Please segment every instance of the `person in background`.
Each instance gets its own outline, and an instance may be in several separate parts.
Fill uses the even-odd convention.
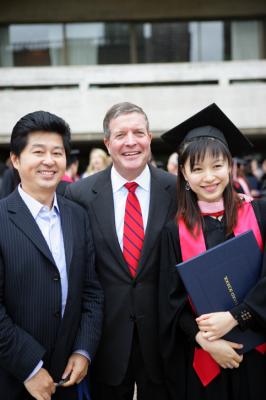
[[[67,159],[67,162],[65,174],[63,176],[57,187],[56,192],[61,195],[64,195],[67,184],[68,185],[78,180],[78,173],[79,161],[78,156],[80,151],[76,149],[72,149],[69,156]]]
[[[251,196],[255,198],[260,196],[260,181],[258,177],[257,176],[261,177],[260,170],[258,166],[257,160],[253,159],[247,159],[246,162],[245,167],[244,165],[245,178],[248,183],[250,190]]]
[[[1,161],[0,162],[0,194],[1,192],[3,177],[3,175],[7,168],[8,168],[5,162]]]
[[[106,114],[103,122],[104,142],[114,164],[103,171],[68,186],[66,190],[67,197],[79,203],[88,210],[91,220],[96,251],[97,272],[104,290],[105,298],[103,333],[93,366],[92,381],[92,400],[132,400],[136,383],[138,400],[163,400],[167,399],[162,372],[162,364],[159,354],[158,329],[158,302],[159,242],[162,229],[165,223],[176,214],[176,177],[149,164],[151,152],[150,147],[152,138],[146,114],[138,105],[126,102],[114,105]]]
[[[11,400],[28,400],[33,398],[37,400],[78,400],[77,384],[86,377],[90,363],[94,356],[100,337],[102,321],[103,292],[95,271],[95,257],[91,231],[87,214],[80,206],[56,194],[55,190],[65,172],[67,156],[70,150],[70,129],[64,120],[53,114],[41,110],[23,116],[15,125],[11,135],[11,161],[21,180],[19,185],[7,198],[0,200],[0,217],[1,221],[0,240],[1,255],[0,262],[0,398]]]
[[[263,197],[265,197],[266,193],[266,160],[265,158],[262,162],[262,174],[260,184],[260,190]]]
[[[233,170],[232,174],[233,180],[233,185],[236,192],[246,194],[247,196],[251,196],[251,192],[250,189],[249,184],[245,176],[245,169],[246,161],[240,158],[234,156],[233,161]]]
[[[253,174],[257,179],[259,181],[260,181],[263,174],[263,171],[261,166],[257,158],[252,158],[250,161],[251,166],[251,170]]]
[[[20,182],[20,178],[17,172],[13,167],[14,166],[10,165],[4,171],[2,177],[0,196],[1,199],[4,198],[14,191],[14,190]]]
[[[151,151],[150,156],[149,161],[148,161],[150,165],[151,165],[157,168],[157,162],[153,154],[152,153]]]
[[[177,175],[178,163],[178,154],[175,152],[169,156],[167,164],[167,171],[172,174]]]
[[[89,163],[87,168],[85,172],[83,173],[82,178],[84,178],[94,174],[95,173],[103,170],[109,166],[110,164],[110,159],[106,152],[103,149],[99,148],[95,148],[91,150],[89,159]]]
[[[262,399],[266,392],[265,372],[266,368],[265,343],[242,355],[237,352],[243,347],[241,343],[235,343],[221,338],[238,325],[243,331],[249,329],[266,333],[266,259],[262,268],[262,278],[252,290],[245,296],[244,300],[229,310],[196,316],[194,307],[179,276],[176,265],[198,255],[215,246],[239,234],[252,230],[261,251],[265,249],[266,225],[266,202],[250,200],[240,196],[234,191],[232,183],[232,156],[239,152],[250,151],[250,143],[220,109],[216,104],[212,104],[163,135],[163,139],[177,149],[179,156],[178,179],[177,185],[178,207],[176,219],[168,223],[162,232],[160,281],[159,288],[160,341],[164,361],[165,373],[172,400],[240,400],[253,400]],[[185,385],[184,397],[180,397],[180,388]]]

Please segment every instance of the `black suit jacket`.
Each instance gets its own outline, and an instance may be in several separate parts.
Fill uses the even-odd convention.
[[[158,279],[158,250],[161,231],[166,222],[175,215],[176,207],[176,177],[156,168],[150,166],[151,176],[151,189],[149,213],[143,248],[136,278],[132,279],[120,248],[116,232],[114,210],[113,196],[110,173],[111,168],[67,186],[66,195],[70,198],[78,202],[88,209],[92,227],[96,252],[96,267],[105,295],[104,323],[102,336],[95,360],[95,366],[97,379],[111,385],[116,385],[120,383],[125,375],[128,364],[131,348],[134,324],[135,322],[139,333],[140,343],[146,367],[152,379],[156,382],[161,382],[161,368],[159,354],[157,317],[158,301],[157,283]]]
[[[60,380],[68,359],[74,350],[82,349],[86,351],[93,357],[99,340],[102,318],[103,293],[95,272],[93,243],[87,214],[81,207],[58,195],[58,199],[64,243],[68,278],[68,295],[63,320],[61,316],[61,291],[60,276],[52,255],[40,230],[29,210],[16,189],[11,195],[0,201],[0,326],[0,397],[11,400],[18,400],[27,398],[23,383],[42,358],[45,367],[56,381]],[[64,399],[72,398],[67,396],[66,389]]]

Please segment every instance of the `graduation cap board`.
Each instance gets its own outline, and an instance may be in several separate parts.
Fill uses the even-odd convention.
[[[251,143],[215,103],[213,103],[186,120],[165,133],[160,137],[175,150],[177,150],[181,143],[185,141],[190,141],[198,137],[211,137],[220,140],[228,146],[232,156],[238,155],[244,153],[250,152],[253,146]]]

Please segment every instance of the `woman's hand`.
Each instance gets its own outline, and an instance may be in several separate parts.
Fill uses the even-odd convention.
[[[224,312],[219,312],[204,314],[197,318],[196,319],[199,329],[203,333],[203,337],[211,341],[216,340],[222,337],[227,333],[233,329],[238,323],[233,317],[229,311]]]
[[[224,369],[229,368],[238,368],[243,359],[243,355],[239,355],[235,350],[243,348],[243,345],[227,341],[223,339],[219,339],[211,342],[203,337],[201,331],[199,331],[195,338],[197,342],[202,348],[203,350],[207,351],[218,364]]]

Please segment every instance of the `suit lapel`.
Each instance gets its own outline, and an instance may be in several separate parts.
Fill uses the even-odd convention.
[[[118,240],[115,224],[114,206],[113,193],[110,174],[111,172],[111,168],[108,168],[102,176],[97,181],[92,189],[94,194],[94,198],[91,204],[92,210],[98,223],[101,232],[104,237],[109,249],[128,275],[130,275],[129,271],[124,259]]]
[[[69,277],[69,270],[71,262],[73,251],[73,234],[72,219],[71,217],[72,215],[67,204],[66,205],[64,200],[61,196],[57,196],[60,212],[60,218],[63,237],[65,254],[66,264],[68,275]]]
[[[113,192],[111,182],[111,168],[108,168],[97,181],[92,188],[92,192],[94,193],[94,198],[91,204],[92,210],[98,223],[100,229],[110,250],[128,276],[131,276],[127,265],[125,261],[118,241],[115,224],[114,207]],[[140,266],[137,273],[137,276],[142,273],[143,268],[146,264],[150,253],[154,246],[158,238],[168,216],[171,207],[172,199],[168,191],[168,183],[164,182],[163,178],[158,176],[158,172],[155,167],[150,167],[151,173],[151,187],[149,213],[144,242],[140,260]]]
[[[142,253],[141,255],[140,264],[137,276],[141,273],[147,262],[147,259],[156,242],[165,223],[169,210],[172,200],[170,195],[167,190],[168,185],[164,184],[163,180],[158,178],[156,168],[150,167],[151,173],[151,185],[150,200],[149,213],[145,236]]]
[[[8,203],[7,208],[8,206],[9,217],[13,222],[29,239],[39,250],[39,251],[55,265],[55,262],[47,244],[37,224],[31,214],[28,208],[20,196],[17,189],[7,199]]]

